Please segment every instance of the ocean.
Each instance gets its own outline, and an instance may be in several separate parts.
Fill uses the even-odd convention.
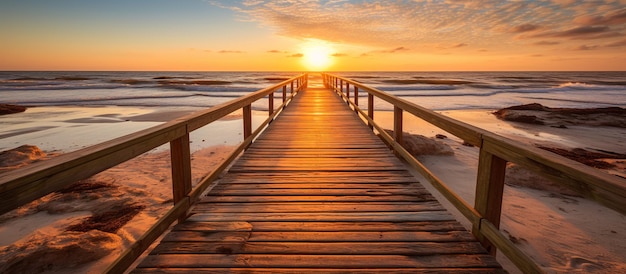
[[[296,72],[72,72],[0,72],[0,103],[33,106],[65,106],[69,105],[90,106],[139,106],[210,107],[282,81],[299,74]],[[521,104],[538,103],[551,107],[626,107],[626,72],[339,72],[335,74],[350,78],[434,110],[495,109]],[[377,102],[377,110],[392,110],[391,106]],[[259,103],[252,107],[261,110],[268,104]]]

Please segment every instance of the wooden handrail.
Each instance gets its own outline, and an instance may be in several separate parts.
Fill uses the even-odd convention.
[[[196,112],[160,125],[56,157],[52,159],[32,164],[17,170],[0,174],[0,215],[55,191],[60,190],[77,181],[89,177],[140,155],[146,152],[169,142],[171,150],[172,176],[174,207],[170,210],[123,254],[106,272],[116,273],[127,268],[135,259],[177,219],[183,221],[190,206],[210,184],[253,140],[289,103],[294,96],[307,85],[308,74],[303,74],[203,111]],[[192,189],[191,184],[191,166],[189,133],[228,115],[243,108],[244,139],[231,155]],[[258,100],[268,96],[269,117],[252,133],[251,105]],[[273,94],[282,90],[283,104],[274,110]],[[291,96],[287,99],[286,92],[287,86],[290,86]]]
[[[498,248],[519,268],[526,273],[542,273],[541,269],[498,230],[501,215],[502,195],[507,162],[513,162],[554,180],[577,191],[584,196],[626,215],[626,180],[603,172],[538,148],[532,147],[448,117],[379,90],[340,76],[324,73],[322,77],[325,85],[340,94],[367,122],[370,127],[376,129],[380,135],[391,147],[440,191],[473,225],[473,233],[493,255]],[[394,105],[394,129],[402,130],[402,111],[410,113],[462,139],[466,142],[480,148],[475,204],[472,208],[400,145],[402,141],[399,133],[394,133],[394,138],[388,135],[384,130],[374,123],[374,96]],[[368,93],[368,107],[367,114],[358,107],[358,91]],[[354,101],[350,101],[349,92],[350,85],[354,88]],[[344,93],[344,82],[347,88]]]

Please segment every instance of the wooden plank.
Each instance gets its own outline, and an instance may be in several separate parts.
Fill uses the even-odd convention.
[[[235,254],[231,255],[215,254],[162,254],[162,255],[146,257],[139,267],[188,267],[192,268],[209,267],[279,267],[307,267],[318,268],[322,267],[329,268],[375,268],[379,269],[403,267],[407,268],[432,267],[440,267],[445,266],[449,268],[462,267],[495,267],[499,266],[493,257],[488,255],[462,255],[458,254],[452,255],[414,256],[396,255],[299,255],[283,254],[279,255],[253,254]]]
[[[172,268],[161,267],[157,268],[137,268],[130,273],[202,273],[221,274],[242,273],[287,274],[318,273],[358,273],[362,274],[381,273],[381,269],[361,268],[352,268],[348,271],[344,269],[316,268],[248,268]],[[477,268],[462,267],[458,268],[445,267],[435,268],[385,268],[383,273],[394,274],[419,273],[426,274],[469,273],[476,274],[491,273],[508,273],[500,268],[489,268],[485,267]]]
[[[267,221],[251,222],[242,221],[222,222],[205,221],[197,222],[188,220],[184,223],[180,224],[173,228],[173,230],[223,231],[303,231],[326,231],[330,232],[333,231],[337,232],[346,231],[368,231],[372,232],[389,231],[441,231],[464,230],[464,227],[455,221],[421,222],[383,222],[379,221],[357,222],[347,222],[343,221],[337,222],[315,222],[311,221],[295,222],[271,222]]]
[[[229,176],[232,178],[244,178],[252,176],[259,177],[259,176],[272,177],[301,177],[318,178],[322,177],[339,178],[350,179],[355,180],[359,180],[364,179],[361,177],[374,177],[382,179],[392,177],[398,178],[402,177],[403,180],[410,180],[414,182],[418,181],[407,172],[409,171],[379,171],[371,172],[365,171],[355,172],[347,170],[343,171],[335,171],[331,172],[323,171],[299,172],[295,171],[289,173],[285,173],[279,174],[269,172],[264,174],[263,173],[251,174],[237,174],[237,176]],[[224,177],[228,179],[229,177]]]
[[[423,212],[372,212],[350,213],[224,213],[202,214],[193,214],[187,220],[194,221],[237,221],[241,220],[254,221],[265,221],[269,220],[276,221],[290,221],[294,222],[303,221],[376,221],[391,222],[414,221],[450,221],[455,219],[447,211],[425,211]]]
[[[353,177],[338,176],[332,177],[333,174],[344,173],[341,171],[329,171],[319,172],[313,171],[309,172],[303,171],[292,171],[290,172],[266,172],[244,173],[238,173],[236,178],[234,177],[224,177],[225,180],[229,180],[233,179],[240,183],[244,180],[250,180],[249,183],[255,183],[255,180],[260,182],[269,181],[277,183],[281,182],[285,183],[285,180],[293,180],[293,183],[342,183],[340,182],[349,183],[403,183],[410,184],[418,182],[414,177],[402,176],[388,177],[384,175],[392,171],[388,171],[366,172],[368,171],[352,172],[348,173]],[[306,174],[311,174],[307,178]]]
[[[358,196],[381,196],[404,195],[418,195],[430,194],[425,190],[416,190],[403,188],[401,189],[329,189],[307,188],[300,188],[298,189],[265,189],[261,190],[251,189],[217,189],[206,194],[209,196],[276,196],[282,195],[289,196]]]
[[[301,171],[338,171],[345,170],[345,167],[331,166],[324,166],[320,167],[312,166],[306,166],[284,167],[274,167],[270,166],[266,167],[246,167],[234,166],[228,171],[233,173],[238,172],[244,173],[265,172],[278,172]],[[353,166],[353,171],[371,171],[373,168],[366,166]],[[402,170],[398,167],[378,167],[373,170],[391,171]]]
[[[352,242],[449,242],[474,241],[473,235],[466,231],[439,231],[435,232],[423,231],[401,231],[365,232],[304,232],[300,231],[286,232],[247,232],[243,231],[231,232],[180,231],[171,231],[160,242],[208,242],[221,241],[244,242]],[[484,249],[480,252],[484,253]]]
[[[284,203],[248,203],[243,205],[240,203],[215,203],[202,207],[198,207],[192,212],[197,213],[224,213],[228,212],[243,213],[256,213],[260,212],[271,213],[287,212],[302,213],[325,212],[331,213],[334,212],[388,212],[390,211],[399,212],[428,211],[445,210],[440,204],[434,201],[429,201],[424,203],[408,203],[404,202],[398,203],[371,203],[367,204],[361,203],[328,203],[324,204],[316,203],[294,203],[290,202]]]
[[[270,189],[274,188],[283,189],[295,188],[293,189],[306,188],[333,189],[405,189],[407,188],[424,190],[423,186],[413,183],[380,183],[376,182],[362,183],[328,183],[324,181],[320,182],[313,181],[303,182],[269,182],[271,181],[263,182],[245,182],[241,181],[235,182],[232,181],[227,183],[222,182],[213,188],[216,189]]]
[[[363,255],[422,255],[453,254],[484,253],[484,250],[479,243],[473,242],[360,242],[332,242],[328,243],[310,242],[249,242],[245,243],[231,242],[165,242],[153,250],[150,254],[271,254],[288,254],[329,255],[333,254],[340,255],[344,254]]]
[[[331,195],[327,196],[254,196],[208,196],[199,203],[208,202],[285,202],[289,201],[294,202],[321,202],[344,201],[352,202],[381,201],[432,201],[436,199],[429,193],[427,193],[420,195],[398,195],[370,196],[366,195],[356,196],[349,195],[335,196]]]

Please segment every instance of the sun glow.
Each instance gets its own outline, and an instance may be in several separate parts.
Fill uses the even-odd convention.
[[[320,41],[310,41],[302,46],[303,56],[303,64],[308,70],[315,71],[319,71],[324,70],[331,66],[333,63],[332,55],[334,50],[331,46],[324,42]]]

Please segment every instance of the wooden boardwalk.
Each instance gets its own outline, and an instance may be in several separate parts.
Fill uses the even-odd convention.
[[[299,95],[244,154],[211,191],[196,204],[187,220],[175,226],[137,267],[133,272],[204,272],[208,273],[231,272],[303,273],[322,272],[398,273],[415,272],[502,272],[501,267],[483,248],[423,187],[407,170],[405,166],[367,126],[330,90],[323,88],[308,88]]]

